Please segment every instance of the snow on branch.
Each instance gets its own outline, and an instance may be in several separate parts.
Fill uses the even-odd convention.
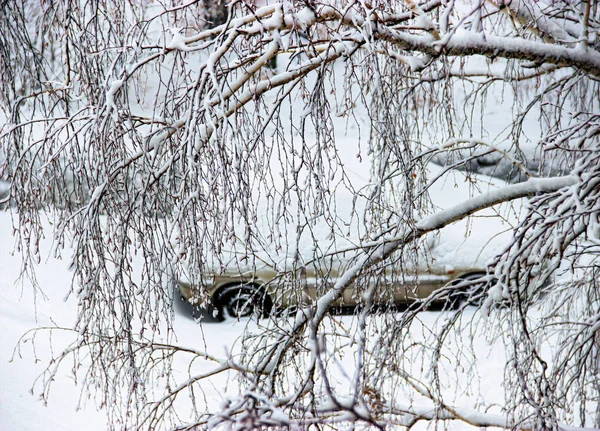
[[[458,220],[485,208],[504,202],[528,196],[532,196],[538,193],[546,193],[558,190],[564,187],[572,186],[578,182],[577,176],[564,176],[566,177],[544,178],[532,178],[525,182],[519,184],[507,186],[481,195],[470,199],[426,218],[416,223],[416,228],[420,231],[429,231],[440,228],[448,224]]]
[[[206,15],[226,2],[117,2],[111,1],[37,2],[30,0],[0,5],[0,100],[0,175],[9,195],[0,200],[14,215],[17,248],[24,252],[23,273],[29,273],[41,259],[42,214],[51,214],[57,247],[72,250],[73,294],[78,299],[77,342],[66,354],[87,348],[92,362],[84,376],[86,388],[96,388],[118,426],[188,429],[198,426],[279,427],[363,424],[368,427],[411,426],[416,421],[459,420],[473,425],[541,429],[598,426],[599,207],[600,99],[599,11],[597,2],[507,1],[341,1],[229,2],[219,18]],[[486,306],[479,311],[443,309],[435,320],[419,319],[424,301],[403,313],[368,314],[378,299],[387,304],[397,295],[412,293],[405,276],[444,279],[451,273],[475,277],[487,269],[470,266],[423,269],[424,258],[437,246],[428,235],[475,213],[528,196],[523,214],[495,212],[510,231],[510,240],[495,251],[494,272],[466,281],[491,288],[477,293]],[[298,307],[288,316],[273,315],[240,334],[237,349],[229,358],[171,344],[175,281],[186,279],[195,290],[195,304],[213,309],[221,298],[211,287],[218,276],[233,274],[237,282],[254,282],[263,268],[275,273],[276,293]],[[506,397],[503,417],[452,406],[461,394],[443,392],[478,374],[473,342],[479,329],[503,345]],[[519,172],[520,184],[494,183],[496,188],[482,189],[482,170],[469,172],[471,160],[489,154],[485,172],[498,173],[500,160]],[[227,374],[238,378],[219,412],[206,406],[198,391]],[[446,180],[465,194],[446,196],[445,209],[432,213],[434,186]],[[347,297],[365,307],[352,318],[336,320],[331,313]],[[176,353],[193,357],[182,376],[174,372]],[[431,155],[449,157],[441,171],[429,164]],[[488,412],[480,388],[465,389]],[[466,285],[458,283],[438,289],[434,299]],[[196,361],[214,362],[213,368],[193,368]],[[125,389],[114,388],[114,376],[122,377]],[[459,183],[453,176],[458,169],[468,170]],[[192,408],[177,410],[183,397]]]

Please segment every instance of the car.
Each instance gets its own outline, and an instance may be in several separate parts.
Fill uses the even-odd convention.
[[[230,318],[238,319],[255,315],[264,317],[313,302],[334,284],[343,271],[339,269],[320,270],[313,267],[309,267],[296,271],[296,277],[270,269],[251,271],[228,271],[216,274],[205,274],[202,289],[206,291],[210,300],[209,306],[215,318],[220,321]],[[429,297],[446,286],[456,288],[446,290],[452,294],[433,295],[434,302],[448,302],[449,306],[455,307],[465,300],[476,289],[482,289],[486,284],[486,276],[487,272],[485,268],[470,268],[456,269],[451,267],[439,268],[430,267],[425,271],[411,275],[386,276],[375,279],[377,283],[384,283],[385,287],[378,287],[379,296],[376,300],[378,304],[409,304]],[[333,306],[337,307],[357,307],[363,302],[361,289],[352,284],[344,292],[342,296]],[[183,299],[196,306],[202,305],[201,288],[184,281],[178,281],[178,289]]]
[[[360,216],[366,206],[363,197],[352,194],[343,196],[344,190],[337,190],[334,210],[339,224],[344,227],[339,229],[320,219],[315,221],[309,233],[304,230],[301,237],[288,238],[287,242],[299,248],[290,247],[289,255],[281,256],[281,248],[266,244],[267,253],[256,257],[255,261],[271,265],[256,269],[237,260],[246,251],[243,246],[236,252],[218,259],[226,269],[202,274],[201,286],[182,280],[177,283],[182,298],[196,306],[209,307],[218,320],[246,317],[254,314],[264,316],[311,303],[324,294],[347,269],[347,262],[330,260],[300,267],[288,272],[272,269],[293,267],[297,254],[301,261],[311,259],[315,248],[322,250],[332,250],[330,235],[335,232],[335,250],[354,249],[364,236]],[[374,282],[383,283],[377,290],[376,304],[387,305],[410,304],[427,298],[445,306],[456,306],[462,302],[476,303],[487,297],[478,293],[494,284],[494,268],[488,267],[512,240],[512,234],[524,206],[521,200],[478,211],[476,215],[453,223],[434,233],[427,234],[415,249],[418,256],[405,256],[407,262],[420,262],[418,269],[408,269],[391,261],[378,277],[373,277],[370,283],[365,275],[359,285],[349,286],[334,307],[353,307],[364,303],[363,294],[365,287]],[[429,191],[436,208],[446,208],[471,197],[473,183],[482,189],[500,187],[503,183],[498,180],[472,174],[462,182],[459,176],[452,181],[434,183]],[[280,232],[298,232],[295,226],[299,221],[295,220],[288,227],[278,227]],[[443,174],[443,168],[429,165],[432,177]],[[258,232],[267,232],[274,227],[264,224],[255,226]],[[230,262],[245,266],[241,268],[227,266]],[[292,207],[288,213],[295,213]]]

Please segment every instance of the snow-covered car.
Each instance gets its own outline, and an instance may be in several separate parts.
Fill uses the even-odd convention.
[[[292,280],[289,273],[280,273],[270,269],[245,272],[228,272],[221,274],[208,274],[202,286],[206,290],[210,299],[209,307],[218,320],[246,317],[253,315],[267,316],[272,313],[313,302],[337,281],[337,277],[341,275],[340,270],[329,270],[326,275],[313,268],[302,268]],[[445,286],[453,287],[451,295],[437,295],[436,302],[448,302],[447,306],[457,306],[476,290],[483,288],[486,283],[480,280],[486,276],[486,268],[457,268],[447,267],[441,268],[430,267],[425,271],[417,274],[380,277],[372,281],[379,284],[376,303],[388,305],[408,304],[426,298]],[[364,303],[363,296],[366,284],[362,283],[360,288],[353,285],[347,288],[335,306],[340,307],[354,307]],[[201,305],[200,288],[180,280],[178,284],[182,298],[194,305]]]
[[[475,291],[480,292],[482,287],[490,287],[493,283],[493,270],[488,267],[512,239],[511,233],[518,221],[522,203],[515,202],[508,205],[481,210],[476,216],[456,222],[425,238],[419,249],[418,258],[407,258],[407,262],[419,262],[414,270],[389,263],[384,276],[373,277],[371,282],[365,280],[360,286],[350,285],[335,306],[350,307],[364,303],[363,294],[369,283],[378,282],[376,304],[409,304],[429,297],[438,302],[450,301],[449,306],[455,306]],[[196,306],[205,305],[204,298],[209,298],[209,305],[218,319],[247,316],[256,313],[261,315],[310,303],[328,291],[348,267],[342,262],[321,262],[317,265],[296,268],[293,257],[281,256],[273,246],[259,261],[271,264],[263,269],[244,266],[231,257],[223,258],[223,262],[238,262],[222,272],[215,271],[202,275],[202,286],[195,286],[183,280],[178,282],[180,294],[185,300]],[[482,189],[500,187],[501,181],[481,176],[471,175],[466,183],[459,174],[455,182],[436,184],[430,188],[430,194],[437,208],[447,208],[471,196],[471,187],[475,183]],[[335,238],[338,248],[351,247],[361,243],[358,226],[362,220],[350,219],[353,209],[348,207],[352,203],[359,206],[353,195],[339,195],[343,191],[337,191],[336,216],[344,219],[344,226],[352,226],[350,240],[342,231]],[[321,250],[330,250],[331,242],[328,236],[332,229],[327,225],[319,232],[317,224],[305,238],[287,238],[289,244],[299,243],[298,250],[291,250],[289,256],[295,256],[296,251],[306,262],[312,259],[311,251],[317,242]],[[295,268],[292,272],[274,271],[271,267]],[[430,166],[431,176],[437,175],[442,168]],[[485,295],[476,295],[469,302],[484,300]],[[257,231],[268,231],[269,227],[260,225]],[[297,232],[293,226],[280,231]],[[440,291],[445,285],[453,288]],[[269,260],[274,256],[282,261]]]

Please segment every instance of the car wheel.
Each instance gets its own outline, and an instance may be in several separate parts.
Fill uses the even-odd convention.
[[[473,305],[479,307],[485,299],[485,293],[489,285],[489,281],[475,281],[487,275],[483,273],[478,273],[474,274],[469,274],[459,277],[454,282],[454,284],[458,289],[449,296],[448,300],[452,309],[456,309],[460,308],[464,305]],[[466,283],[466,286],[460,286]]]
[[[217,309],[217,318],[222,321],[228,318],[233,318],[238,319],[257,315],[263,317],[267,316],[271,312],[272,306],[272,302],[269,296],[260,287],[253,285],[246,284],[227,287],[218,294],[215,305]]]

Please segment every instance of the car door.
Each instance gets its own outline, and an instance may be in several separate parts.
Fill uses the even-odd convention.
[[[397,303],[410,303],[416,300],[426,298],[436,290],[442,287],[448,281],[447,277],[425,273],[425,274],[404,275],[400,276],[394,280],[390,281],[390,285],[393,290],[394,301]]]

